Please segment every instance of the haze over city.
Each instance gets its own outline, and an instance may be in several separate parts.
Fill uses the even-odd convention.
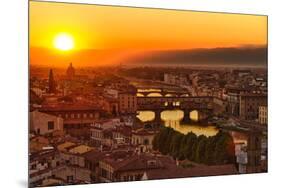
[[[86,66],[94,66],[124,64],[134,64],[142,62],[149,63],[159,61],[166,59],[165,63],[194,64],[199,63],[209,64],[214,64],[218,61],[221,65],[226,64],[247,64],[249,59],[251,64],[256,60],[260,66],[266,65],[267,51],[267,18],[264,16],[214,13],[190,11],[184,11],[119,7],[104,6],[98,5],[51,3],[30,2],[30,59],[31,65],[50,65],[59,67],[67,66],[70,61],[75,61],[77,66],[81,67]],[[66,35],[72,43],[72,47],[67,50],[58,49],[54,42],[58,35]],[[241,52],[238,60],[236,57],[232,58],[237,50]],[[199,54],[194,53],[196,50],[200,52]],[[204,55],[203,61],[200,53]]]
[[[119,182],[222,175],[261,173],[267,172],[267,142],[268,114],[267,97],[268,93],[267,60],[267,16],[156,9],[30,1],[30,38],[29,100],[29,185],[33,187]]]

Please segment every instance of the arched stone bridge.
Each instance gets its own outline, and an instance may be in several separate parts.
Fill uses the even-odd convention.
[[[188,96],[190,95],[188,91],[185,91],[181,89],[180,90],[174,89],[165,89],[161,88],[163,89],[157,89],[147,90],[147,92],[144,88],[143,92],[140,88],[138,91],[139,92],[137,92],[140,97],[148,97],[148,95],[153,94],[159,94],[163,97],[183,97]]]
[[[205,119],[209,116],[213,109],[213,97],[205,96],[207,97],[137,97],[137,110],[140,111],[150,110],[155,112],[155,121],[161,121],[161,112],[165,110],[179,109],[184,111],[184,121],[189,121],[189,115],[191,111],[196,110],[198,111],[198,119],[201,120]]]

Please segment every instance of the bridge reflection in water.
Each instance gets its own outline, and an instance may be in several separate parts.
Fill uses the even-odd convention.
[[[217,134],[219,130],[214,126],[208,125],[197,125],[190,123],[186,123],[182,122],[182,121],[184,117],[184,112],[181,110],[166,110],[161,112],[161,120],[163,120],[165,126],[170,127],[184,134],[186,134],[190,132],[192,132],[199,136],[199,135],[212,136]],[[155,113],[152,111],[139,111],[138,115],[137,116],[142,122],[146,122],[153,121],[155,118]],[[195,110],[190,113],[190,118],[194,121],[196,121],[198,117],[198,112]]]
[[[156,91],[142,91],[144,92],[139,92],[137,93],[137,97],[188,97],[189,95],[189,94],[185,92],[181,92],[165,91],[160,91],[162,92]]]
[[[151,93],[147,94],[147,97],[161,97],[163,96],[159,93]]]

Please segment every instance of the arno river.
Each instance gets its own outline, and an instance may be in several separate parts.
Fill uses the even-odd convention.
[[[209,136],[213,136],[217,134],[219,130],[216,126],[212,125],[202,124],[191,124],[193,123],[187,124],[180,121],[183,119],[184,115],[183,111],[179,110],[166,110],[161,113],[161,118],[163,121],[165,126],[170,127],[184,134],[186,134],[190,132],[192,132],[198,136],[201,135]],[[143,122],[148,122],[154,120],[155,116],[153,111],[139,111],[137,117]],[[243,134],[238,132],[230,131],[229,132],[233,138],[235,143],[239,143],[243,142],[246,143],[246,135]],[[190,118],[195,121],[196,121],[197,117],[197,113],[198,112],[194,111],[190,114]]]
[[[184,117],[184,112],[180,110],[166,110],[161,113],[161,118],[163,121],[165,126],[170,127],[179,132],[186,134],[190,132],[192,132],[198,136],[201,135],[209,136],[213,136],[217,134],[220,130],[215,125],[190,123],[188,124],[181,122]],[[138,113],[137,118],[138,118],[143,122],[148,122],[154,120],[155,116],[154,112],[152,111],[138,111]],[[235,143],[247,143],[247,137],[245,134],[238,132],[233,131],[229,131],[233,138]],[[159,89],[138,89],[139,92],[147,91],[152,92],[146,96],[150,97],[157,97],[162,96]],[[190,113],[190,119],[192,119],[195,123],[197,119],[197,111],[195,110]],[[141,97],[144,95],[138,93],[138,96]]]
[[[179,110],[166,110],[161,113],[161,118],[163,121],[165,126],[170,127],[184,134],[186,134],[190,132],[192,132],[199,136],[199,135],[212,136],[216,135],[219,130],[214,126],[206,125],[185,124],[181,123],[182,118],[183,120],[184,115],[183,111]],[[146,122],[151,121],[155,118],[154,112],[152,111],[139,111],[139,113],[137,116],[142,122]],[[197,112],[195,111],[191,114],[190,118],[194,120],[198,119],[197,118]]]

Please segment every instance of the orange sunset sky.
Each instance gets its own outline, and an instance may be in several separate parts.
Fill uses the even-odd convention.
[[[77,66],[90,65],[111,63],[132,54],[152,50],[188,49],[197,48],[236,47],[252,45],[257,46],[267,45],[267,16],[261,16],[199,12],[156,9],[133,8],[108,6],[77,4],[42,2],[30,1],[30,8],[29,36],[30,42],[30,58],[31,64],[57,66],[66,66],[70,61],[75,62]],[[61,51],[54,46],[54,38],[61,33],[65,33],[72,37],[74,45],[72,50],[67,51]]]

